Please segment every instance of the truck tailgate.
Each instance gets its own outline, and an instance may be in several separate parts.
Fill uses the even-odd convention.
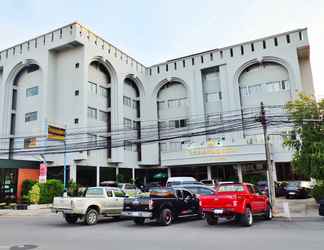
[[[124,201],[124,211],[148,211],[149,209],[149,204],[150,198],[148,197],[139,197],[137,198],[126,198]]]
[[[234,206],[235,206],[234,203],[236,200],[236,196],[232,194],[221,194],[223,195],[219,195],[205,196],[201,198],[201,207],[204,209],[225,208],[230,208]]]
[[[53,208],[56,209],[72,209],[71,204],[71,202],[72,198],[66,197],[55,197],[53,201]]]

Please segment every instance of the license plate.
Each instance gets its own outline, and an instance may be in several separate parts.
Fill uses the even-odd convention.
[[[291,195],[297,194],[294,192],[289,192],[290,196]]]
[[[223,209],[215,209],[214,212],[214,214],[222,214],[223,213]]]
[[[132,212],[131,214],[134,216],[140,216],[143,215],[139,212]]]

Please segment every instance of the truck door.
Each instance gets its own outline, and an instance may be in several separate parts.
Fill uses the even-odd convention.
[[[252,213],[257,213],[258,211],[258,207],[256,193],[252,185],[247,185],[247,187],[249,194],[249,201],[251,205],[252,211]]]
[[[113,199],[113,203],[114,211],[113,213],[118,215],[122,212],[124,203],[124,201],[126,194],[121,190],[113,190],[114,195]]]
[[[183,190],[183,195],[184,209],[184,213],[188,214],[195,213],[198,211],[197,202],[193,195],[193,194],[186,190]]]

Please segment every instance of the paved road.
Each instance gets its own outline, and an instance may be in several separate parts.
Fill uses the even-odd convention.
[[[324,218],[312,221],[284,222],[286,221],[257,221],[251,228],[243,228],[233,223],[225,223],[215,226],[209,226],[203,221],[195,219],[188,221],[182,221],[168,227],[161,227],[151,223],[141,226],[135,226],[132,221],[114,221],[108,218],[94,226],[85,226],[81,224],[73,225],[67,225],[59,215],[47,215],[49,216],[9,218],[0,217],[0,249],[24,249],[13,245],[34,245],[38,248],[25,248],[25,249],[48,250],[80,249],[95,250],[100,249],[119,250],[135,249],[146,250],[179,250],[232,249],[242,249],[257,250],[278,249],[309,250],[324,249]]]

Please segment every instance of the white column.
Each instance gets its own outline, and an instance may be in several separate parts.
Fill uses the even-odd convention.
[[[273,178],[273,181],[277,182],[277,178],[276,165],[274,161],[272,161],[272,162],[273,176],[272,174]]]
[[[132,181],[136,182],[135,181],[135,168],[132,168]]]
[[[117,177],[119,174],[119,169],[120,168],[116,167],[116,180],[117,182]]]
[[[167,168],[168,173],[168,177],[171,177],[171,168]]]
[[[70,164],[70,179],[71,181],[76,182],[77,180],[77,167],[74,161],[72,160]]]
[[[211,170],[211,166],[207,166],[207,179],[211,180],[212,178]]]
[[[240,183],[244,182],[243,181],[242,166],[241,165],[237,165],[236,168],[237,168],[238,178]]]
[[[99,186],[100,186],[100,166],[97,166],[96,169],[97,174],[96,177],[97,175],[96,181],[96,185]]]

